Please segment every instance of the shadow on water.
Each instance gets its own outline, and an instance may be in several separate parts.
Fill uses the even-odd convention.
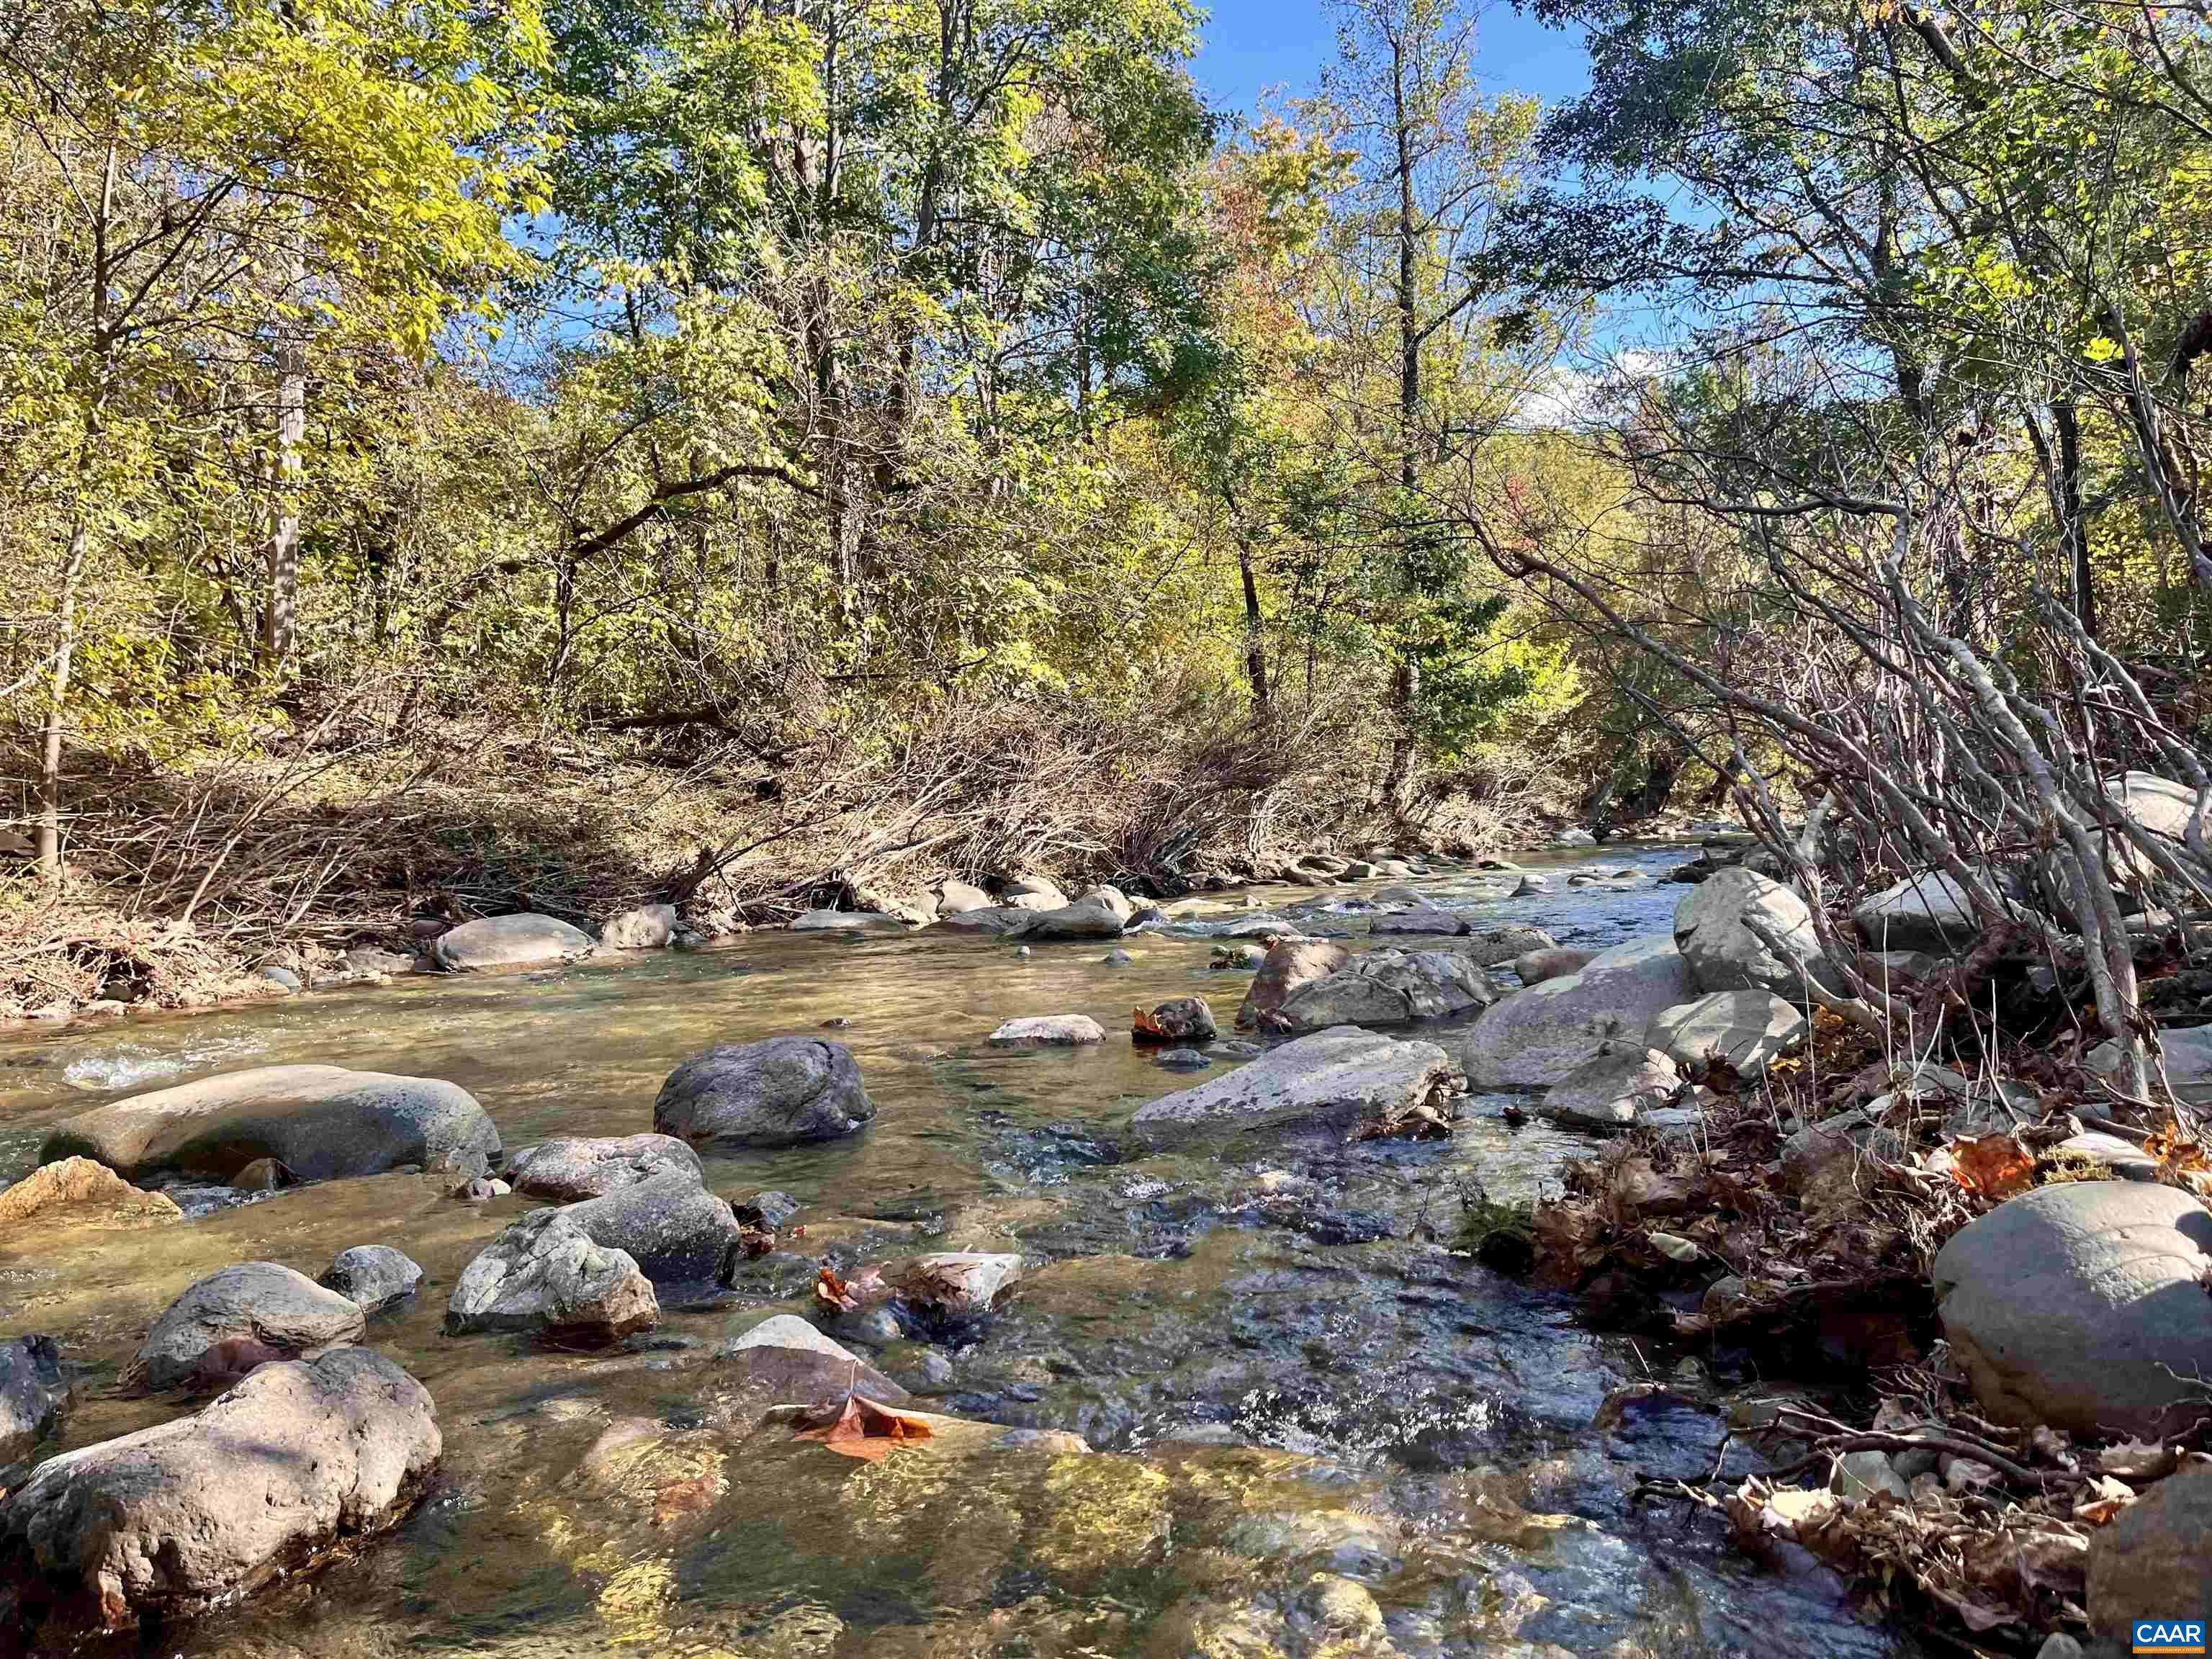
[[[651,1342],[618,1356],[556,1352],[516,1336],[443,1336],[444,1299],[471,1255],[526,1204],[457,1205],[430,1178],[397,1174],[295,1192],[147,1231],[52,1234],[0,1251],[0,1334],[51,1331],[85,1372],[66,1444],[80,1444],[173,1416],[183,1402],[113,1398],[107,1385],[167,1299],[215,1267],[258,1257],[316,1273],[350,1244],[395,1243],[426,1268],[421,1296],[371,1324],[370,1340],[425,1381],[439,1403],[447,1458],[434,1492],[397,1533],[324,1571],[157,1638],[162,1654],[362,1659],[384,1655],[1907,1655],[1910,1638],[1856,1622],[1834,1582],[1759,1573],[1680,1510],[1631,1502],[1638,1472],[1702,1476],[1720,1449],[1715,1379],[1693,1360],[1678,1394],[1615,1414],[1607,1397],[1650,1373],[1633,1344],[1591,1333],[1563,1300],[1495,1275],[1449,1248],[1462,1186],[1526,1198],[1580,1142],[1478,1106],[1447,1143],[1352,1146],[1253,1136],[1159,1152],[1128,1134],[1136,1106],[1191,1082],[1128,1043],[1128,1011],[1176,995],[1206,994],[1226,1026],[1249,976],[1211,969],[1206,938],[1140,934],[1117,966],[1103,944],[1035,946],[933,934],[884,941],[751,935],[717,951],[517,978],[421,981],[171,1023],[48,1034],[0,1046],[0,1176],[21,1174],[53,1121],[119,1093],[238,1066],[309,1060],[452,1078],[483,1099],[512,1150],[544,1135],[637,1133],[669,1068],[700,1048],[842,1022],[880,1112],[869,1133],[836,1144],[710,1159],[709,1184],[731,1197],[775,1186],[800,1200],[805,1237],[741,1273],[730,1296],[670,1310]],[[815,1267],[946,1247],[1019,1249],[1031,1264],[1018,1297],[986,1328],[933,1353],[901,1341],[876,1357],[939,1410],[1012,1429],[1081,1434],[1097,1450],[1080,1456],[1049,1435],[965,1430],[873,1466],[835,1456],[737,1408],[712,1352],[728,1334],[806,1297]],[[1474,872],[1420,880],[1437,897],[1595,948],[1666,928],[1680,889],[1651,881],[1474,905]],[[1008,1017],[1088,1012],[1115,1035],[1095,1050],[999,1052],[984,1039]],[[1356,936],[1358,889],[1258,894]],[[1530,862],[1663,869],[1688,850],[1656,846]]]

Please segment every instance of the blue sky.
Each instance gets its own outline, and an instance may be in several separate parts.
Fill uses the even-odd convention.
[[[1329,8],[1320,0],[1212,0],[1203,33],[1205,44],[1194,68],[1197,79],[1220,106],[1249,112],[1264,89],[1280,87],[1294,94],[1311,89],[1319,68],[1333,53],[1334,27]],[[1526,93],[1552,103],[1582,91],[1587,83],[1587,60],[1579,33],[1550,30],[1504,3],[1486,6],[1480,19],[1482,69],[1488,91]]]

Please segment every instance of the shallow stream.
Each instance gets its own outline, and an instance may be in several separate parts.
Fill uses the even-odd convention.
[[[1841,1588],[1816,1571],[1780,1577],[1748,1565],[1679,1504],[1632,1503],[1638,1474],[1703,1479],[1720,1447],[1716,1402],[1735,1379],[1586,1328],[1571,1302],[1495,1275],[1453,1247],[1462,1188],[1522,1199],[1581,1142],[1478,1098],[1449,1142],[1346,1147],[1268,1134],[1155,1152],[1126,1132],[1138,1105],[1210,1076],[1164,1071],[1127,1040],[1130,1009],[1201,993],[1227,1027],[1249,975],[1212,968],[1206,920],[1125,940],[1126,966],[1101,943],[1014,946],[937,930],[892,939],[751,934],[707,952],[517,977],[414,980],[209,1016],[0,1038],[0,1181],[25,1174],[52,1122],[112,1097],[216,1070],[306,1060],[451,1079],[489,1108],[510,1152],[550,1135],[646,1131],[662,1078],[699,1049],[841,1023],[879,1113],[866,1133],[830,1145],[709,1159],[709,1186],[731,1198],[774,1187],[801,1200],[803,1235],[620,1353],[563,1353],[514,1335],[443,1335],[445,1298],[471,1255],[531,1202],[456,1203],[432,1177],[399,1174],[289,1191],[179,1224],[0,1242],[0,1337],[46,1331],[83,1371],[64,1444],[79,1445],[173,1415],[180,1402],[115,1397],[111,1381],[162,1306],[195,1279],[236,1260],[271,1259],[316,1276],[347,1246],[392,1243],[427,1270],[414,1304],[371,1322],[370,1340],[427,1383],[439,1406],[447,1455],[438,1486],[401,1528],[318,1574],[160,1637],[150,1651],[182,1656],[970,1656],[1654,1655],[1912,1655],[1910,1638],[1857,1621]],[[720,1416],[712,1349],[770,1313],[807,1309],[815,1268],[956,1247],[1021,1251],[1030,1268],[1013,1301],[963,1347],[893,1344],[877,1361],[939,1412],[1084,1436],[1096,1449],[920,1448],[871,1465]],[[1555,891],[1480,907],[1593,948],[1665,929],[1680,888],[1647,880],[1626,891],[1566,886],[1579,854],[1547,860]],[[1114,1034],[1097,1049],[997,1052],[984,1039],[1008,1017],[1088,1012]],[[1264,890],[1259,896],[1361,948],[1357,889]],[[1601,860],[1662,871],[1689,849],[1650,846]],[[1656,1376],[1678,1392],[1607,1411],[1608,1395]],[[1471,872],[1416,883],[1449,904]]]

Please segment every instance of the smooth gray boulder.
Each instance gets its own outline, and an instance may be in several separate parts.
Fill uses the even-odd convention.
[[[1057,1014],[1020,1018],[1004,1022],[989,1035],[988,1042],[997,1047],[1045,1046],[1079,1046],[1102,1042],[1106,1036],[1103,1027],[1090,1016],[1079,1014]]]
[[[741,1249],[741,1227],[728,1201],[704,1189],[696,1172],[679,1169],[616,1188],[599,1197],[565,1206],[557,1212],[599,1246],[624,1253],[657,1285],[721,1279],[734,1252]]]
[[[641,1133],[629,1136],[599,1138],[561,1137],[519,1150],[505,1173],[514,1190],[526,1196],[566,1203],[593,1199],[663,1174],[687,1175],[695,1184],[704,1182],[699,1156],[686,1141],[665,1133]]]
[[[674,937],[678,919],[674,906],[666,903],[653,903],[619,912],[607,919],[601,926],[599,943],[606,949],[619,951],[653,950],[670,945]]]
[[[1030,940],[1118,939],[1123,933],[1133,908],[1115,889],[1095,889],[1081,898],[1054,909],[1030,911],[1027,922],[1018,930],[1020,938]]]
[[[1335,973],[1351,961],[1350,952],[1339,944],[1320,939],[1279,939],[1268,948],[1234,1020],[1237,1030],[1279,1030],[1282,1006],[1303,988]]]
[[[1444,1049],[1429,1042],[1397,1040],[1355,1027],[1343,1026],[1306,1036],[1273,1049],[1224,1077],[1152,1101],[1135,1112],[1132,1122],[1140,1133],[1160,1135],[1211,1127],[1255,1129],[1295,1124],[1344,1132],[1365,1122],[1395,1119],[1423,1105],[1436,1104],[1456,1091],[1456,1068]]]
[[[1572,1127],[1611,1132],[1632,1128],[1644,1115],[1670,1104],[1683,1082],[1667,1055],[1634,1042],[1608,1045],[1553,1085],[1542,1098],[1540,1109],[1546,1116]]]
[[[353,1247],[338,1254],[319,1282],[356,1304],[368,1314],[392,1306],[414,1294],[423,1275],[421,1267],[400,1251],[390,1246],[374,1244]]]
[[[1023,1276],[1023,1258],[1018,1254],[954,1251],[927,1253],[885,1267],[882,1277],[908,1305],[941,1328],[969,1325],[985,1317]]]
[[[0,1343],[0,1466],[7,1465],[25,1455],[57,1430],[70,1402],[71,1387],[62,1364],[58,1346],[50,1336],[34,1334]]]
[[[1007,906],[1038,911],[1049,911],[1065,907],[1069,902],[1062,890],[1048,878],[1033,874],[1017,874],[1002,884],[1000,902]]]
[[[1802,977],[1745,924],[1752,917],[1818,972],[1824,967],[1824,956],[1808,906],[1793,890],[1753,870],[1736,865],[1719,870],[1711,878],[1692,888],[1676,906],[1674,939],[1701,991],[1763,990],[1787,995],[1802,995]]]
[[[855,935],[900,935],[908,931],[908,924],[898,915],[872,911],[844,911],[833,908],[817,908],[801,912],[787,924],[787,931]]]
[[[445,1328],[453,1335],[481,1330],[530,1330],[576,1343],[605,1343],[657,1324],[659,1311],[653,1285],[633,1259],[622,1250],[597,1244],[559,1208],[534,1212],[501,1233],[465,1268],[449,1299]]]
[[[208,1077],[115,1102],[64,1121],[46,1136],[40,1152],[42,1164],[76,1156],[90,1158],[134,1181],[157,1173],[188,1174],[222,1185],[258,1159],[274,1158],[302,1182],[373,1175],[407,1164],[439,1168],[454,1152],[478,1153],[495,1165],[503,1154],[499,1133],[482,1107],[465,1089],[439,1079],[306,1065],[263,1067]]]
[[[1377,950],[1358,957],[1325,978],[1302,987],[1283,1004],[1279,1016],[1282,1030],[1309,1032],[1338,1025],[1393,1025],[1449,1018],[1487,1006],[1498,996],[1480,969],[1462,952],[1445,950],[1419,951]]]
[[[1647,1047],[1664,1053],[1677,1068],[1693,1073],[1719,1060],[1742,1079],[1762,1075],[1771,1060],[1802,1050],[1810,1033],[1809,1022],[1802,1010],[1765,990],[1723,990],[1662,1012],[1649,1024],[1644,1038]]]
[[[1476,1088],[1534,1088],[1553,1085],[1614,1040],[1640,1044],[1653,1017],[1697,995],[1694,981],[1670,937],[1655,937],[1630,941],[1600,953],[1577,973],[1547,980],[1506,995],[1481,1014],[1470,1029],[1450,1038],[1455,1054]]]
[[[1596,951],[1570,947],[1555,946],[1528,951],[1513,958],[1509,965],[1525,987],[1578,972],[1598,955]]]
[[[50,1631],[131,1628],[142,1620],[191,1614],[253,1590],[281,1571],[303,1567],[331,1547],[374,1535],[398,1522],[424,1488],[442,1450],[434,1405],[426,1389],[387,1358],[361,1349],[341,1349],[312,1360],[264,1364],[198,1413],[47,1460],[0,1505],[0,1578],[19,1621]]]
[[[176,1298],[157,1320],[119,1380],[129,1389],[161,1391],[208,1376],[204,1362],[220,1344],[249,1342],[286,1358],[313,1350],[358,1342],[366,1333],[365,1311],[357,1303],[278,1263],[251,1261],[232,1265],[198,1281]]]
[[[1930,870],[1911,875],[1862,902],[1853,911],[1854,925],[1869,946],[1880,951],[1917,951],[1943,952],[1967,948],[1980,934],[1982,927],[1960,884],[1947,872]]]
[[[2136,1650],[2131,1632],[2136,1620],[2149,1618],[2202,1620],[2212,1607],[2212,1464],[2191,1462],[2154,1486],[2091,1534],[2087,1575],[2087,1606],[2092,1626],[2104,1643],[2100,1654],[2123,1655]]]
[[[590,956],[596,944],[586,932],[556,918],[535,913],[518,913],[471,921],[440,934],[429,947],[432,958],[441,968],[453,972],[489,971],[557,965]]]
[[[664,1084],[654,1105],[654,1129],[696,1144],[776,1147],[833,1139],[856,1132],[876,1115],[852,1052],[842,1044],[807,1036],[782,1036],[755,1043],[714,1048],[676,1067]]]
[[[2212,1106],[2212,1024],[2203,1026],[2160,1029],[2159,1034],[2164,1077],[2176,1099],[2187,1105]],[[2118,1046],[2108,1039],[2090,1049],[2084,1062],[2092,1072],[2118,1084],[2121,1079],[2122,1061]],[[2160,1068],[2154,1066],[2154,1088]]]
[[[2212,1216],[2191,1195],[2172,1188],[2130,1181],[2051,1184],[2010,1199],[1955,1233],[1936,1256],[1931,1278],[1944,1330],[1985,1414],[2008,1425],[2048,1424],[2081,1435],[2125,1434],[2155,1437],[2177,1434],[2209,1412],[2202,1378],[2212,1377],[2212,1316],[2205,1287],[2212,1266]]]

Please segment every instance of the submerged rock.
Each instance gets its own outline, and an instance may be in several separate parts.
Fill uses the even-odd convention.
[[[1395,1119],[1450,1094],[1457,1083],[1456,1069],[1443,1049],[1429,1042],[1398,1041],[1355,1027],[1342,1026],[1308,1036],[1279,1047],[1223,1078],[1152,1101],[1138,1110],[1131,1121],[1140,1132],[1160,1133],[1208,1127],[1258,1128],[1292,1124],[1347,1130],[1363,1123]]]
[[[937,924],[960,930],[999,934],[1018,934],[1028,927],[1036,912],[1029,908],[1012,905],[992,905],[956,912],[940,913]]]
[[[1464,953],[1449,950],[1419,951],[1377,950],[1358,957],[1324,979],[1305,985],[1284,1001],[1279,1017],[1282,1030],[1309,1032],[1342,1024],[1387,1025],[1448,1018],[1487,1006],[1498,995],[1483,973]]]
[[[1771,1060],[1798,1052],[1808,1038],[1810,1025],[1802,1011],[1765,990],[1718,991],[1693,1001],[1662,1011],[1648,1026],[1644,1040],[1650,1048],[1663,1052],[1678,1068],[1694,1071],[1718,1060],[1745,1079],[1763,1074]]]
[[[1477,1088],[1535,1088],[1554,1085],[1612,1042],[1641,1042],[1652,1018],[1668,1007],[1690,1000],[1697,994],[1693,980],[1670,937],[1637,939],[1601,952],[1577,973],[1547,980],[1505,996],[1481,1015],[1469,1030],[1451,1038],[1455,1054]]]
[[[2210,1411],[2200,1378],[2212,1376],[2212,1317],[2207,1317],[2205,1283],[2212,1267],[2212,1216],[2191,1195],[2172,1188],[2129,1182],[2054,1183],[2010,1199],[1953,1236],[1936,1258],[1932,1280],[1944,1329],[1985,1413],[2008,1425],[2050,1424],[2082,1435],[2122,1433],[2157,1437],[2179,1433]]]
[[[573,1341],[603,1344],[654,1326],[659,1312],[652,1283],[626,1252],[598,1245],[560,1209],[537,1212],[506,1231],[470,1263],[452,1292],[445,1324],[449,1334],[481,1330],[531,1330]]]
[[[1017,1018],[1003,1023],[990,1034],[989,1043],[999,1047],[1083,1045],[1103,1042],[1105,1031],[1094,1018],[1080,1014],[1057,1014]]]
[[[14,1339],[0,1345],[0,1466],[14,1462],[57,1431],[70,1402],[71,1390],[57,1343],[47,1335],[33,1334]]]
[[[1270,945],[1244,998],[1235,1021],[1237,1030],[1278,1030],[1279,1017],[1285,1003],[1301,989],[1336,972],[1352,959],[1343,945],[1319,939],[1281,939]]]
[[[854,934],[902,934],[908,931],[908,923],[897,915],[872,911],[842,911],[831,908],[803,911],[787,924],[788,932]]]
[[[860,1070],[849,1049],[839,1043],[806,1036],[782,1036],[751,1044],[720,1046],[687,1060],[671,1073],[654,1103],[654,1129],[692,1142],[774,1147],[833,1139],[856,1132],[873,1118],[876,1111],[862,1085]]]
[[[514,1190],[528,1196],[564,1202],[586,1200],[664,1174],[688,1174],[696,1183],[704,1180],[698,1154],[683,1139],[662,1133],[643,1133],[623,1137],[593,1138],[562,1137],[519,1150],[507,1172]]]
[[[450,972],[485,971],[558,965],[590,956],[596,943],[582,930],[551,916],[533,913],[520,913],[473,920],[440,934],[431,945],[431,956],[438,966]]]
[[[1048,910],[1033,911],[1018,932],[1021,938],[1032,940],[1112,939],[1121,936],[1133,908],[1117,890],[1102,887],[1068,904]]]
[[[353,1247],[340,1253],[319,1279],[322,1285],[343,1295],[370,1314],[392,1306],[413,1296],[423,1275],[422,1267],[400,1251],[390,1246],[375,1244]]]
[[[302,1181],[317,1181],[376,1174],[407,1164],[438,1168],[455,1151],[474,1151],[497,1163],[501,1140],[488,1114],[466,1091],[443,1080],[311,1065],[262,1067],[213,1076],[124,1099],[66,1120],[48,1135],[40,1152],[42,1164],[78,1156],[92,1158],[129,1177],[173,1172],[224,1182],[258,1159],[274,1158]]]
[[[1468,932],[1468,922],[1456,914],[1426,904],[1405,911],[1376,913],[1369,921],[1370,933],[1378,936],[1408,934],[1455,936]]]
[[[1021,1255],[1012,1254],[959,1251],[924,1254],[885,1268],[883,1277],[908,1310],[935,1331],[957,1328],[978,1322],[992,1311],[1000,1299],[1019,1281],[1024,1270]]]
[[[851,1390],[884,1404],[901,1404],[911,1397],[905,1389],[800,1317],[781,1313],[755,1324],[718,1352],[717,1359],[741,1389],[772,1401],[818,1401],[834,1400]]]
[[[222,1344],[248,1342],[277,1357],[289,1358],[308,1351],[359,1341],[367,1331],[364,1311],[357,1303],[278,1263],[252,1261],[233,1265],[198,1280],[175,1299],[157,1320],[121,1378],[125,1388],[163,1390],[205,1377],[204,1360]]]
[[[1551,1086],[1542,1099],[1544,1114],[1572,1127],[1619,1132],[1633,1127],[1644,1114],[1668,1105],[1679,1092],[1682,1080],[1666,1054],[1633,1043],[1609,1045]]]
[[[1453,947],[1479,966],[1486,968],[1504,965],[1529,953],[1558,948],[1558,941],[1543,928],[1513,923],[1504,927],[1472,927],[1463,942]]]
[[[68,1157],[44,1165],[0,1193],[0,1227],[10,1227],[38,1218],[43,1226],[105,1225],[127,1227],[181,1218],[183,1212],[167,1195],[135,1188],[102,1164],[84,1157]]]
[[[191,1613],[257,1588],[279,1570],[300,1565],[335,1544],[376,1534],[396,1523],[419,1494],[442,1452],[434,1404],[422,1386],[386,1358],[361,1349],[339,1349],[312,1361],[266,1364],[198,1413],[46,1461],[0,1507],[0,1571],[21,1629],[131,1628],[143,1620]]]

